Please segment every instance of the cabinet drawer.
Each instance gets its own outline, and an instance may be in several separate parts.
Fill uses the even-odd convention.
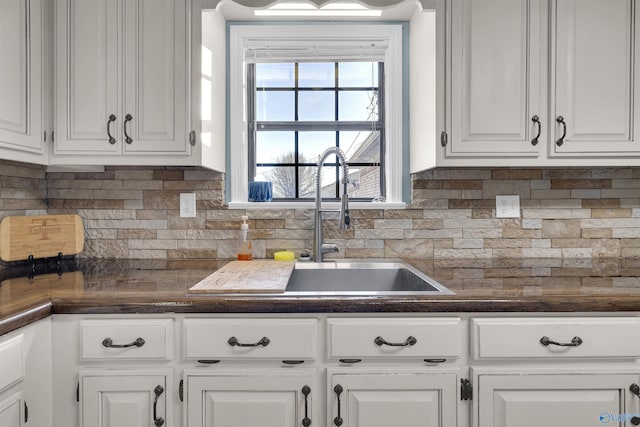
[[[184,323],[185,341],[185,359],[236,359],[240,358],[253,359],[314,359],[316,351],[316,319],[186,319]]]
[[[24,378],[25,374],[23,347],[23,335],[21,334],[17,336],[6,340],[0,343],[0,391],[2,391],[10,386],[19,382]]]
[[[562,318],[498,318],[472,319],[472,351],[475,359],[507,358],[562,358],[605,357],[634,358],[640,356],[640,342],[637,338],[640,333],[640,318],[630,317],[608,318],[598,317]],[[612,333],[616,335],[612,340]]]
[[[115,319],[113,320],[85,320],[80,323],[81,339],[81,360],[109,359],[120,360],[135,359],[170,360],[173,356],[173,319]]]
[[[333,359],[354,358],[459,358],[461,354],[461,320],[457,318],[435,318],[429,319],[415,318],[390,319],[386,318],[360,318],[356,319],[328,319],[328,357]]]

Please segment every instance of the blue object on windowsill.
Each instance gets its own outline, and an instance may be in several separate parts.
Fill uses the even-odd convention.
[[[249,184],[248,200],[251,202],[268,202],[272,201],[272,183],[267,181],[250,181]]]

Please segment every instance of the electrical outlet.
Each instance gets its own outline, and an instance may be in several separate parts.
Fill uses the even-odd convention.
[[[196,200],[195,193],[180,193],[180,218],[191,218],[196,217]]]
[[[496,218],[520,218],[520,199],[519,195],[496,195]]]

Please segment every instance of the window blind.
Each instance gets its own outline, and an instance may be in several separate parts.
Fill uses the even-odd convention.
[[[375,62],[383,62],[388,44],[387,40],[362,40],[328,39],[324,38],[320,40],[306,39],[294,41],[290,40],[280,40],[250,39],[245,42],[244,58],[247,63],[274,63],[297,62],[354,62],[358,61]]]

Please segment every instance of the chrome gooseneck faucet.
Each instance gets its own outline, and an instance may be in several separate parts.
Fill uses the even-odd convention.
[[[338,252],[339,250],[335,244],[323,244],[322,212],[339,212],[339,229],[350,229],[350,219],[347,189],[349,171],[344,153],[339,147],[329,147],[320,155],[317,167],[316,177],[316,194],[315,213],[314,236],[314,258],[316,262],[323,262],[323,253],[330,252]],[[332,153],[336,155],[342,167],[343,191],[341,197],[341,206],[339,210],[322,210],[321,180],[322,168],[325,161]]]

